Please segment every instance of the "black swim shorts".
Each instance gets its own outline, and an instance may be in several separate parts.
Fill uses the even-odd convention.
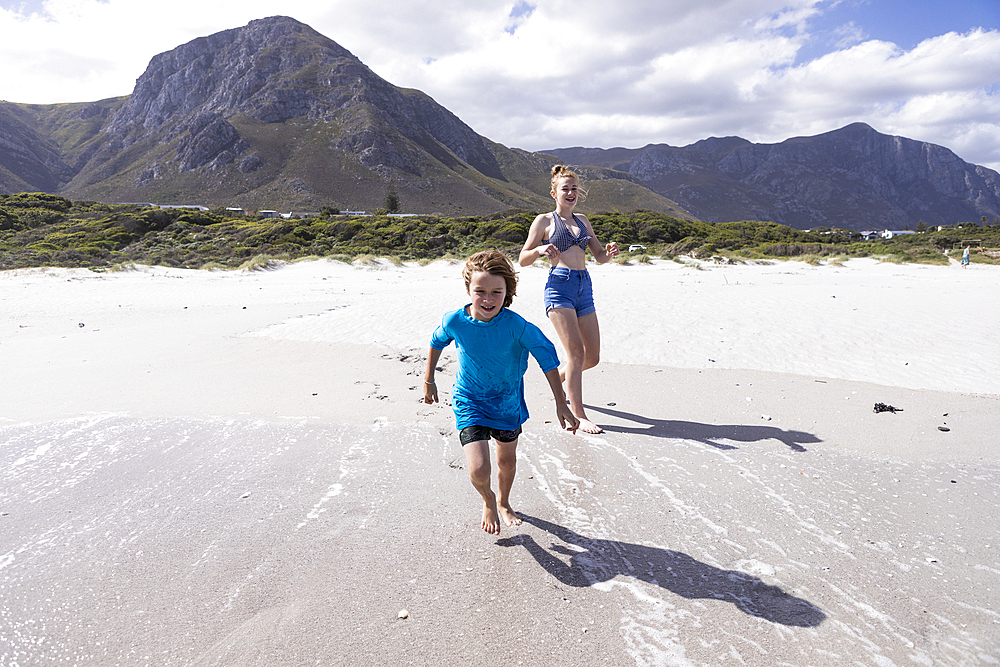
[[[500,442],[512,442],[518,439],[522,432],[521,426],[512,431],[496,429],[484,426],[474,425],[462,429],[459,434],[461,443],[463,447],[471,442],[494,439]]]

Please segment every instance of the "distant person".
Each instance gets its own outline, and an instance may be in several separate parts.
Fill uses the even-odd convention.
[[[543,255],[549,258],[551,266],[544,293],[546,313],[557,332],[568,358],[560,374],[565,383],[571,409],[580,422],[580,430],[597,435],[604,431],[586,416],[582,395],[582,372],[599,364],[600,355],[600,332],[593,296],[591,279],[586,267],[586,251],[588,247],[597,263],[605,263],[619,254],[617,243],[600,244],[589,220],[573,212],[577,203],[585,198],[585,192],[581,190],[578,176],[566,166],[556,164],[551,173],[551,194],[557,207],[554,212],[537,216],[530,227],[527,239],[519,255],[520,266],[529,266]]]
[[[452,388],[452,402],[471,481],[484,500],[482,527],[487,533],[500,534],[500,518],[509,526],[522,524],[521,520],[511,506],[509,497],[516,471],[516,449],[523,424],[529,416],[524,397],[523,376],[527,368],[529,352],[536,360],[545,374],[556,402],[556,414],[562,428],[575,432],[580,423],[567,406],[558,370],[559,362],[554,345],[537,327],[508,309],[516,293],[517,278],[512,262],[500,251],[490,250],[476,253],[467,260],[463,272],[466,288],[473,301],[464,307],[446,314],[431,338],[424,384],[424,403],[438,403],[435,372],[442,350],[453,341],[457,347],[459,366]],[[491,487],[490,438],[496,441],[499,495],[494,494]]]
[[[963,268],[967,267],[970,263],[970,245],[966,245],[965,249],[964,247],[961,264]]]

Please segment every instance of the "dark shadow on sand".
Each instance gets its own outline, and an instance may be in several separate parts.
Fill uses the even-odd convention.
[[[565,543],[584,550],[578,551],[554,542],[547,551],[528,534],[498,540],[497,545],[504,547],[524,546],[539,564],[563,584],[575,587],[587,587],[622,576],[631,577],[663,588],[687,599],[715,599],[731,603],[748,615],[784,625],[796,627],[816,627],[826,619],[826,614],[809,602],[786,593],[778,587],[766,584],[756,577],[734,570],[723,570],[698,561],[681,552],[612,540],[587,538],[569,529],[519,512],[524,521],[549,533]],[[571,557],[568,565],[552,552]]]
[[[726,440],[742,442],[755,442],[771,439],[779,440],[794,451],[803,452],[808,450],[800,443],[817,443],[821,441],[816,435],[799,431],[786,431],[775,427],[744,425],[718,425],[684,421],[655,419],[598,406],[585,405],[586,409],[642,424],[642,427],[625,427],[613,425],[600,425],[607,432],[633,433],[658,437],[691,440],[703,443],[719,449],[739,449],[732,445],[719,442],[717,440]]]

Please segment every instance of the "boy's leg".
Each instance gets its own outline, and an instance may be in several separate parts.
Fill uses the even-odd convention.
[[[470,480],[475,489],[480,493],[484,502],[483,516],[481,525],[484,531],[491,534],[500,534],[500,524],[497,506],[497,499],[491,488],[490,446],[488,440],[477,440],[467,443],[463,447],[469,471]]]
[[[516,449],[518,442],[517,438],[510,442],[503,442],[497,438],[496,443],[498,474],[498,493],[497,504],[499,515],[505,522],[507,526],[521,525],[522,521],[510,505],[509,497],[516,472]]]

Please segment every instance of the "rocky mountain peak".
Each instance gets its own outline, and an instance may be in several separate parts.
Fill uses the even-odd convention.
[[[217,113],[225,117],[240,112],[269,123],[308,114],[323,95],[316,88],[335,84],[325,77],[329,71],[347,65],[353,68],[368,70],[349,51],[296,20],[281,16],[251,21],[248,25],[198,38],[171,51],[155,56],[139,79],[128,101],[111,122],[107,129],[123,136],[140,126],[146,130],[158,128],[171,119],[196,113]]]
[[[238,115],[265,123],[279,123],[295,118],[326,122],[342,119],[346,109],[364,107],[364,121],[357,123],[336,145],[338,149],[357,155],[366,166],[417,171],[417,160],[400,151],[388,135],[397,132],[447,164],[459,158],[491,178],[501,177],[500,169],[482,138],[440,105],[421,93],[399,89],[377,76],[349,51],[293,18],[279,16],[252,21],[246,26],[202,37],[153,58],[127,102],[106,127],[126,147],[153,133],[162,135],[160,141],[169,141],[185,131],[207,135],[188,142],[219,151],[202,150],[178,156],[185,171],[209,165],[217,169],[221,153],[246,146],[229,120]],[[197,119],[208,115],[217,120],[207,125]],[[232,160],[223,156],[222,165]]]

